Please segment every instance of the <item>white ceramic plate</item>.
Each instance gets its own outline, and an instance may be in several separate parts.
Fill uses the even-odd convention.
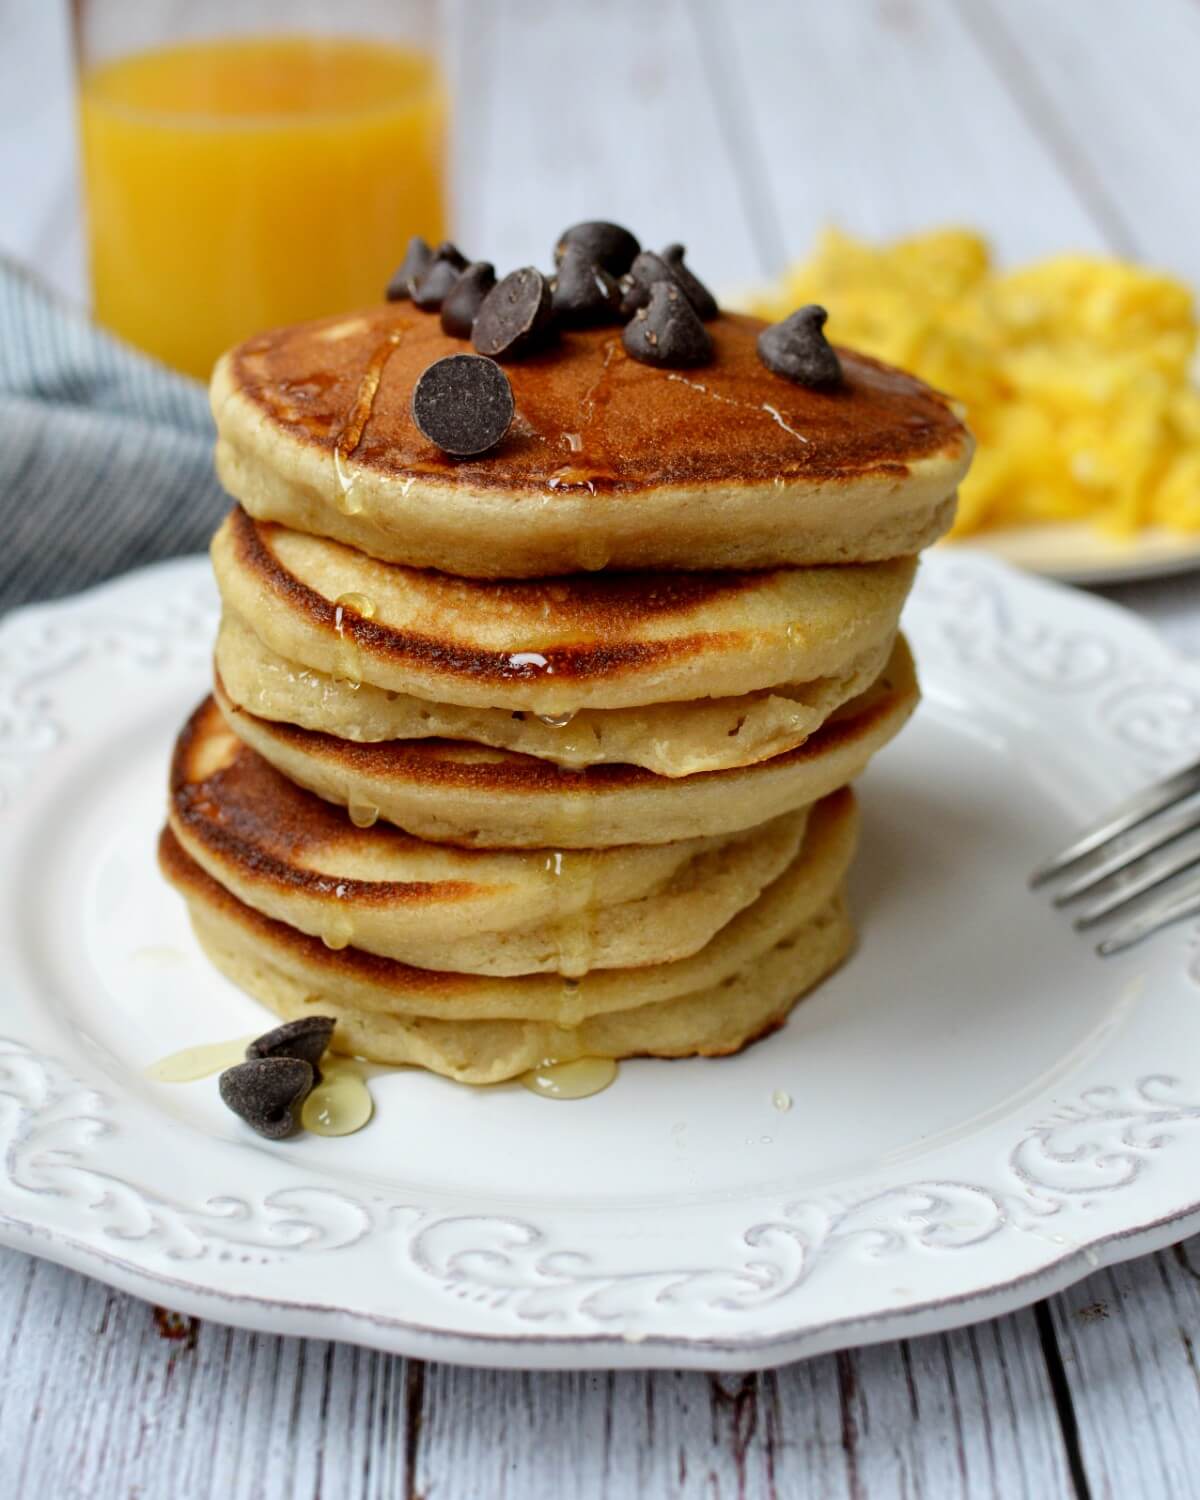
[[[0,1238],[184,1311],[274,1331],[345,1338],[423,1356],[508,1366],[763,1365],[834,1347],[932,1330],[1007,1310],[1067,1284],[1094,1266],[1158,1247],[1200,1225],[1200,969],[1193,931],[1178,930],[1106,964],[1024,882],[1028,868],[1110,801],[1197,751],[1200,678],[1125,613],[959,550],[929,557],[907,617],[927,695],[913,726],[874,764],[862,787],[866,831],[852,898],[863,936],[853,961],[802,1005],[784,1030],[733,1060],[628,1064],[607,1093],[572,1105],[541,1100],[514,1086],[475,1091],[408,1070],[375,1081],[376,1120],[357,1137],[262,1143],[221,1108],[212,1079],[182,1087],[149,1083],[143,1066],[178,1047],[251,1033],[269,1019],[206,966],[152,860],[169,747],[180,720],[204,690],[215,609],[205,562],[192,560],[141,573],[64,604],[20,612],[0,628]]]
[[[978,545],[1006,561],[1042,575],[1078,585],[1110,584],[1165,576],[1200,568],[1200,535],[1187,535],[1161,528],[1147,528],[1127,540],[1108,537],[1086,522],[1006,527],[983,532],[971,538],[971,545]]]

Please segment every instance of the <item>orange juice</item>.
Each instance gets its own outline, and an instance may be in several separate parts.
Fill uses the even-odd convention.
[[[183,371],[205,378],[218,352],[257,330],[378,300],[412,233],[436,242],[444,234],[443,151],[446,104],[440,75],[431,55],[405,47],[357,40],[294,36],[192,43],[141,53],[92,69],[81,81],[80,112],[95,317],[113,332]]]

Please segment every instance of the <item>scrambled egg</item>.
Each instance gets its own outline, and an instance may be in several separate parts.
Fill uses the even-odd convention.
[[[946,229],[875,248],[831,229],[822,236],[813,257],[751,301],[752,311],[776,320],[807,301],[827,306],[829,337],[906,368],[963,402],[980,447],[961,491],[956,536],[993,526],[1088,518],[1118,536],[1154,523],[1184,531],[1200,531],[1200,393],[1190,379],[1198,328],[1190,290],[1165,275],[1113,259],[1076,255],[1050,258],[1006,274],[991,269],[986,242],[968,231]]]

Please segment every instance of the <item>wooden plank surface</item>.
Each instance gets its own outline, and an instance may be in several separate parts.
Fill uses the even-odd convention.
[[[1002,258],[1016,260],[1073,245],[1101,250],[1107,243],[1103,224],[1010,90],[993,54],[986,51],[966,17],[976,0],[859,0],[853,4],[811,7],[780,0],[700,0],[713,10],[741,85],[738,99],[775,205],[784,247],[792,258],[805,253],[816,231],[828,222],[874,239],[960,221],[988,232]]]
[[[1200,1327],[1200,1238],[1175,1251],[1100,1273],[1042,1307],[954,1334],[845,1353],[758,1375],[551,1375],[457,1370],[314,1341],[272,1338],[181,1320],[63,1269],[9,1251],[0,1262],[0,1496],[117,1497],[488,1497],[796,1497],[1113,1496],[1121,1500],[1200,1493],[1200,1384],[1195,1343]],[[798,6],[785,0],[511,0],[482,7],[458,0],[452,61],[457,96],[456,198],[461,242],[503,265],[544,258],[561,224],[598,213],[629,220],[648,242],[690,239],[699,271],[718,285],[744,283],[803,250],[822,221],[881,236],[958,218],[987,228],[1009,260],[1069,246],[1134,250],[1200,279],[1200,209],[1186,188],[1197,141],[1193,80],[1200,70],[1200,6],[1189,0],[1045,7],[1032,0],[854,0],[846,5]],[[67,76],[60,9],[0,0],[5,90],[0,90],[0,246],[26,254],[63,286],[75,279]],[[1194,579],[1110,591],[1166,625],[1176,643],[1200,652],[1200,616]],[[22,57],[43,59],[41,76],[9,67],[14,41]]]
[[[998,1496],[1048,1500],[1070,1495],[1069,1467],[1032,1312],[970,1330],[822,1358],[775,1372],[727,1377],[694,1373],[542,1374],[468,1370],[409,1361],[340,1345],[256,1335],[176,1317],[63,1269],[11,1252],[0,1252],[0,1345],[10,1353],[0,1364],[0,1479],[4,1495],[52,1494],[59,1500],[221,1495],[222,1500],[331,1500],[420,1495],[426,1499],[549,1500],[571,1496],[755,1500],[759,1497]]]
[[[1188,1496],[1200,1493],[1200,1460],[1196,1451],[1200,1424],[1200,1237],[1160,1255],[1099,1272],[1054,1300],[1051,1310],[1073,1403],[1094,1496]]]
[[[1195,193],[1197,128],[1200,123],[1196,69],[1200,51],[1200,6],[1193,0],[1157,0],[1133,6],[1121,0],[1089,0],[1085,21],[1077,7],[1040,4],[1038,0],[961,0],[963,14],[1020,108],[1103,227],[1109,248],[1166,267],[1200,286],[1200,197]]]
[[[500,0],[473,10],[463,34],[464,84],[457,94],[459,238],[502,268],[532,262],[546,264],[560,229],[581,218],[610,217],[631,224],[649,245],[681,240],[696,246],[699,272],[717,284],[762,271],[739,194],[739,174],[707,95],[699,38],[684,0],[608,0],[581,6],[574,0]]]

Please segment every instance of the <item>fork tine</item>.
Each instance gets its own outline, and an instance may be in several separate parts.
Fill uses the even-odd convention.
[[[1062,906],[1085,894],[1102,881],[1109,878],[1137,860],[1146,856],[1184,835],[1200,828],[1200,807],[1190,806],[1156,818],[1145,830],[1130,835],[1102,860],[1079,875],[1058,891],[1054,898],[1054,906]]]
[[[1200,844],[1193,840],[1186,847],[1153,860],[1147,859],[1145,871],[1130,880],[1119,884],[1099,901],[1084,909],[1075,919],[1074,926],[1077,930],[1085,930],[1142,895],[1177,875],[1200,865]]]
[[[1137,915],[1096,946],[1096,952],[1103,958],[1122,951],[1169,924],[1200,913],[1200,876],[1184,883],[1178,890],[1166,894],[1154,903],[1143,908]]]
[[[1071,844],[1038,867],[1030,877],[1030,885],[1037,886],[1052,878],[1087,854],[1099,849],[1113,837],[1136,826],[1150,817],[1200,789],[1200,760],[1146,788],[1121,804],[1101,822],[1084,833]]]

